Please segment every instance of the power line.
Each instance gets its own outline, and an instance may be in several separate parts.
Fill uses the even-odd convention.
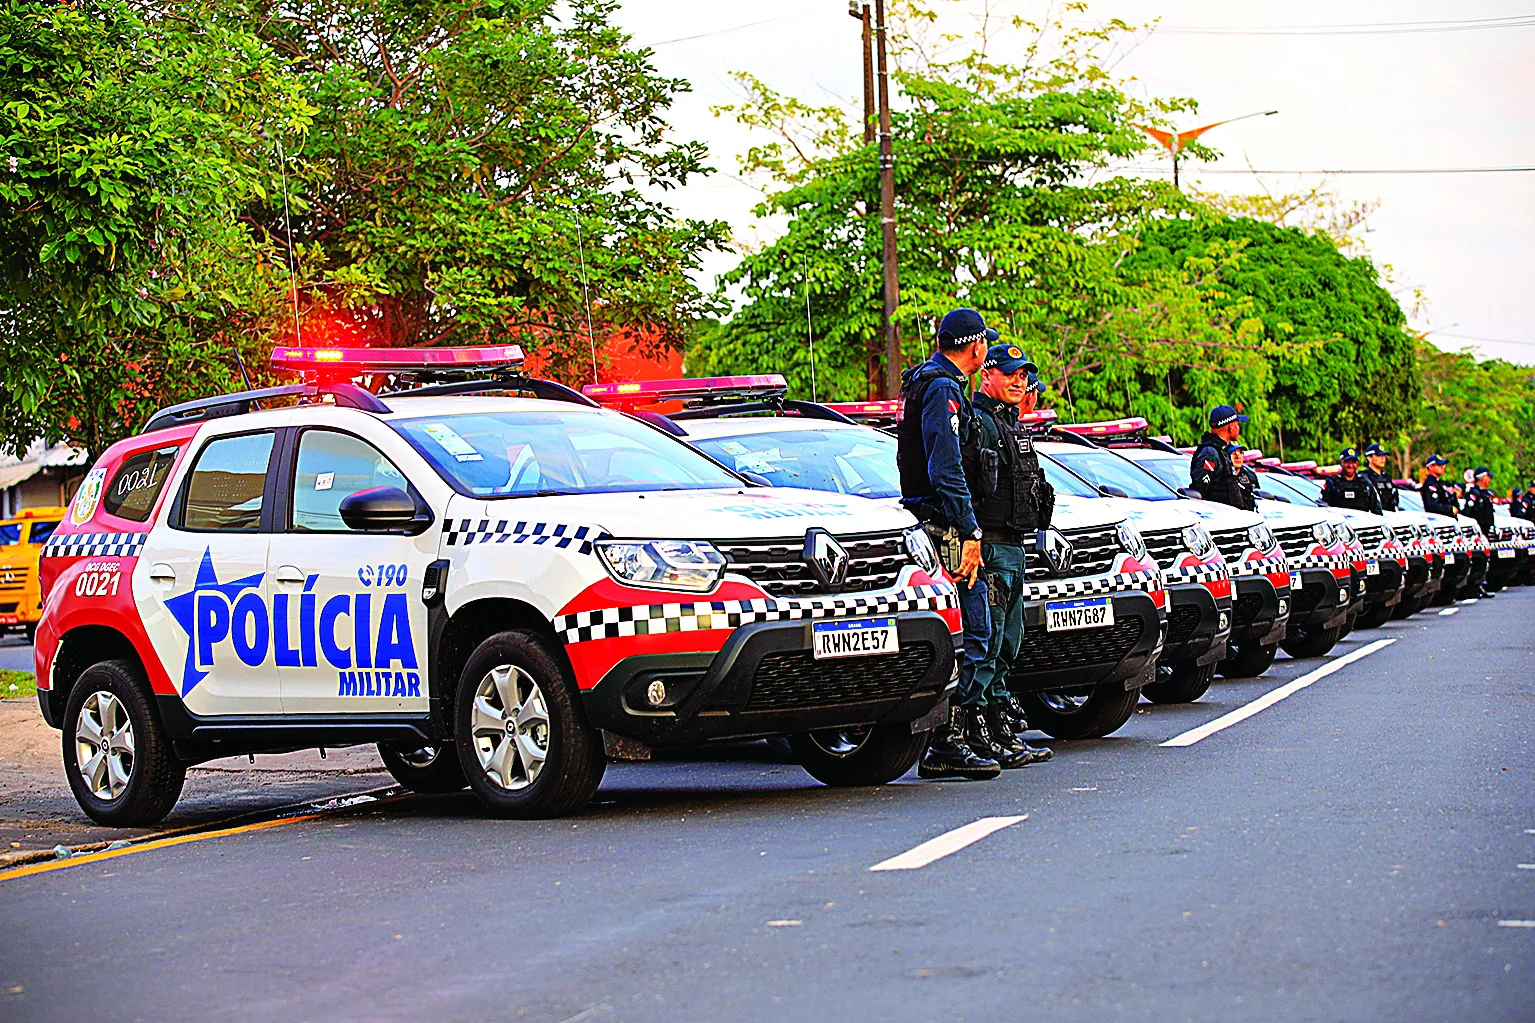
[[[1414,22],[1362,23],[1306,26],[1157,26],[1156,31],[1175,34],[1281,36],[1350,35],[1386,35],[1440,33],[1528,27],[1535,26],[1535,14],[1483,19],[1449,20]]]
[[[713,37],[796,17],[807,12],[802,11],[783,14],[769,18],[702,33],[669,39],[643,45],[647,48],[653,49],[657,47],[683,42]]]
[[[1483,338],[1440,331],[1429,330],[1427,335],[1454,339],[1486,344],[1500,344],[1535,348],[1535,342],[1504,339]]]
[[[1535,172],[1535,166],[1514,166],[1508,167],[1452,168],[1392,168],[1370,169],[1232,169],[1200,168],[1194,174],[1308,174],[1331,175],[1431,175],[1456,174],[1524,173]],[[1130,168],[1138,170],[1166,170],[1159,165],[1145,165]]]

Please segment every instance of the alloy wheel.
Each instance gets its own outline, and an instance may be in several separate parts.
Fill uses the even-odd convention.
[[[539,686],[529,674],[516,666],[503,664],[491,669],[478,684],[473,704],[472,736],[480,767],[491,781],[504,790],[515,791],[531,785],[541,773],[549,754],[550,724],[547,703]]]
[[[103,690],[94,693],[84,701],[74,731],[76,764],[83,780],[93,796],[107,802],[117,799],[126,789],[132,774],[135,750],[135,740],[132,724],[125,706],[113,693]]]

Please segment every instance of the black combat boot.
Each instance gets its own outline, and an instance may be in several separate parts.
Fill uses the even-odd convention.
[[[989,757],[997,762],[1005,770],[1013,769],[1025,765],[1020,751],[1015,751],[1000,743],[990,728],[987,712],[978,708],[965,708],[964,728],[966,741],[970,747],[980,755]]]
[[[1004,708],[996,703],[989,705],[984,713],[989,732],[994,745],[1005,752],[1007,759],[997,758],[1004,768],[1021,767],[1047,760],[1054,754],[1050,750],[1029,745],[1013,731],[1009,717]]]
[[[975,780],[986,780],[997,777],[1001,771],[1000,763],[975,752],[965,741],[965,728],[966,714],[962,708],[951,705],[948,719],[933,730],[928,746],[918,767],[919,776],[927,779],[960,778]]]
[[[1007,721],[1014,736],[1022,747],[1036,756],[1038,763],[1053,758],[1053,750],[1047,747],[1037,747],[1024,740],[1023,735],[1030,729],[1022,706],[1010,692],[1001,703],[1002,712]]]

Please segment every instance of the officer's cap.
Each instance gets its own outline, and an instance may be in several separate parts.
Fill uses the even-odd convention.
[[[1443,466],[1448,464],[1448,460],[1436,453],[1430,455],[1425,462],[1425,466]]]
[[[1475,469],[1473,478],[1484,476],[1491,478],[1491,474],[1490,469],[1484,466],[1480,466]]]
[[[1021,369],[1027,369],[1031,376],[1037,373],[1038,368],[1018,346],[1010,344],[998,344],[992,346],[987,353],[983,368],[992,368],[1009,375],[1015,373]]]
[[[1364,456],[1384,456],[1388,454],[1387,450],[1383,446],[1378,443],[1372,443],[1365,448]]]
[[[1045,392],[1045,384],[1039,377],[1036,371],[1031,371],[1028,378],[1028,384],[1025,392],[1032,392],[1042,396]],[[1535,486],[1535,481],[1532,481],[1532,486]]]
[[[1249,423],[1249,417],[1241,414],[1233,407],[1228,405],[1214,407],[1210,414],[1209,420],[1211,428],[1218,428],[1226,425],[1234,421],[1244,424]]]
[[[1357,463],[1359,460],[1359,454],[1355,448],[1351,447],[1344,449],[1340,452],[1338,460],[1340,464],[1346,462],[1352,461]]]
[[[987,328],[982,317],[975,309],[961,308],[952,311],[944,316],[939,326],[938,339],[940,346],[946,349],[961,348],[980,340],[995,342],[999,336],[996,331]]]

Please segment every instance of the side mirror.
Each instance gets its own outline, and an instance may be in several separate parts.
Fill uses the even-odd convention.
[[[1259,499],[1287,503],[1292,503],[1288,497],[1260,489],[1255,491],[1255,497]]]
[[[1128,498],[1129,494],[1124,489],[1112,484],[1101,484],[1099,488],[1100,493],[1105,496],[1119,498]]]
[[[411,494],[397,487],[376,487],[355,492],[344,498],[339,505],[339,512],[343,521],[350,529],[361,532],[400,532],[416,536],[432,524],[433,518],[429,509]]]
[[[1202,493],[1190,487],[1184,488],[1178,488],[1176,492],[1182,497],[1194,500],[1204,500]]]
[[[773,484],[765,477],[752,471],[738,471],[738,474],[756,486],[772,488]]]

